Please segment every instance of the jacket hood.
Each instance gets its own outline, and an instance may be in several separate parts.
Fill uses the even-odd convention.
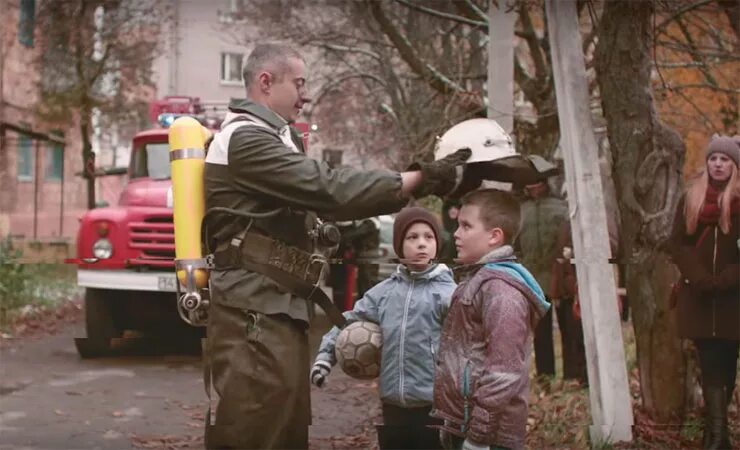
[[[453,277],[452,270],[444,264],[434,264],[422,272],[418,272],[410,271],[404,264],[399,264],[395,272],[390,277],[397,280],[403,280],[407,281],[424,279],[427,280],[435,280],[440,281],[444,280],[449,281],[453,281]]]
[[[525,289],[517,286],[522,293],[526,296],[532,309],[541,317],[549,310],[550,305],[546,300],[544,292],[532,274],[522,265],[513,261],[488,262],[483,268],[500,272],[517,281],[523,285]]]
[[[236,117],[245,113],[256,116],[277,129],[284,127],[288,123],[275,113],[265,106],[251,101],[247,99],[231,99],[231,100],[228,106],[228,111],[222,124],[222,129],[232,121]]]
[[[513,249],[510,245],[504,245],[486,254],[475,264],[461,266],[455,269],[455,275],[458,280],[465,280],[473,278],[481,270],[486,270],[491,272],[475,277],[480,283],[484,282],[493,277],[504,279],[519,290],[527,299],[534,317],[537,321],[544,316],[551,306],[546,300],[544,292],[534,277],[524,266],[517,262]]]

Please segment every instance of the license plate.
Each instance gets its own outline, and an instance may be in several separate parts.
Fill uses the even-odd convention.
[[[176,286],[177,278],[174,276],[158,276],[158,289],[161,291],[176,291]]]

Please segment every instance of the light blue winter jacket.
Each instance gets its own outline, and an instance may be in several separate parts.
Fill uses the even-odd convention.
[[[437,264],[422,272],[410,272],[403,264],[387,279],[372,288],[357,302],[352,310],[343,313],[348,321],[369,321],[380,324],[383,340],[380,381],[380,401],[403,407],[431,406],[436,357],[442,324],[450,304],[451,296],[456,287],[451,271],[445,264]],[[316,360],[324,360],[334,365],[336,361],[334,350],[339,329],[335,326],[323,337]]]

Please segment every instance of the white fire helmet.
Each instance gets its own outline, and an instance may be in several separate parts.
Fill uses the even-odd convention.
[[[467,162],[471,163],[497,160],[517,155],[511,138],[495,120],[483,118],[476,118],[464,121],[453,126],[437,139],[434,156],[436,161],[462,148],[471,148],[472,154]]]

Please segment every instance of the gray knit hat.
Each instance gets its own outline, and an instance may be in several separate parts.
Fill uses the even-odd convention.
[[[736,166],[740,167],[740,136],[731,137],[729,136],[723,136],[715,134],[712,138],[708,146],[706,153],[706,160],[712,155],[716,153],[722,153],[732,160],[733,160]]]

